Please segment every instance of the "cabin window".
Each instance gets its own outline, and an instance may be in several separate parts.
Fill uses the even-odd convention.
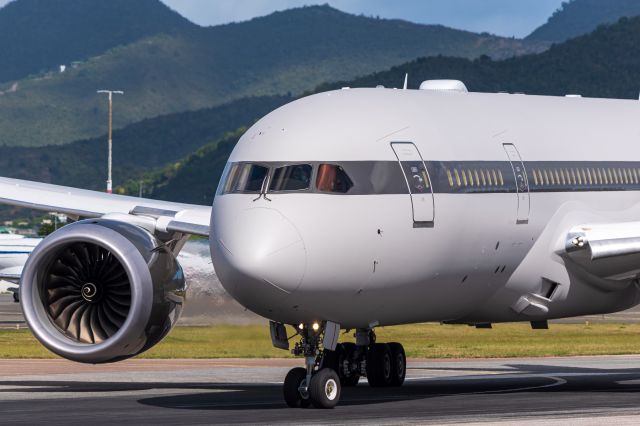
[[[259,165],[247,163],[234,163],[230,169],[224,185],[223,193],[260,193],[265,179],[268,173],[269,169],[266,167]]]
[[[450,169],[449,171],[447,168],[446,172],[448,180],[450,187],[452,187],[454,186],[453,179]]]
[[[353,185],[353,183],[342,167],[330,164],[320,164],[318,170],[316,181],[317,189],[322,192],[347,193]]]
[[[457,169],[454,169],[455,179],[456,177],[456,183],[459,188],[461,186],[461,182],[459,174]]]
[[[275,170],[269,186],[269,191],[277,192],[280,191],[297,191],[309,189],[311,180],[312,166],[308,164],[297,164],[295,165],[290,165],[277,168]]]

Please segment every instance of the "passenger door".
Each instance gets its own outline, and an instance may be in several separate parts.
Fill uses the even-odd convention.
[[[427,169],[423,159],[417,147],[412,142],[392,142],[391,146],[398,160],[406,182],[411,201],[414,225],[413,227],[432,226],[434,222],[434,205],[433,190]]]
[[[517,211],[516,224],[524,224],[528,223],[530,207],[530,194],[527,174],[523,162],[517,149],[514,144],[506,143],[503,146],[506,152],[512,168],[514,175],[516,187],[517,203]]]

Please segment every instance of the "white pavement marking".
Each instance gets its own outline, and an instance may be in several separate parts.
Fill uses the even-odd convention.
[[[2,401],[49,400],[57,400],[87,398],[108,398],[128,396],[138,397],[143,396],[191,395],[202,394],[219,393],[238,392],[238,390],[230,389],[214,389],[204,388],[200,389],[186,388],[165,388],[159,389],[155,388],[134,390],[96,391],[76,391],[70,392],[62,387],[58,390],[53,386],[35,386],[33,387],[27,387],[34,389],[47,388],[52,390],[45,392],[21,391],[9,392],[0,394]]]
[[[548,379],[554,380],[554,383],[542,385],[524,387],[516,388],[510,388],[498,390],[493,390],[473,392],[470,394],[486,394],[508,392],[518,392],[528,390],[539,389],[553,387],[563,385],[567,383],[567,380],[558,377],[548,376],[543,376]]]
[[[573,426],[601,426],[605,425],[620,426],[635,426],[640,424],[640,416],[636,415],[611,416],[607,415],[605,416],[586,417],[581,416],[575,417],[564,416],[542,417],[537,417],[534,419],[524,419],[492,420],[484,422],[480,422],[464,423],[465,426],[486,426],[490,425],[513,426],[557,426],[560,422]],[[448,423],[438,423],[442,426],[459,426],[461,422]]]

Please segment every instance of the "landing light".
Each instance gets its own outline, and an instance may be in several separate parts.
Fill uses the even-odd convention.
[[[315,323],[313,323],[312,327],[314,331],[318,331],[319,329],[319,325],[316,321]]]
[[[298,326],[299,329],[302,330],[304,329],[304,324],[300,323]]]

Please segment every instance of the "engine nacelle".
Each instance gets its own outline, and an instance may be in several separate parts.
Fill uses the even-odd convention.
[[[101,363],[122,360],[136,355],[154,346],[173,328],[181,313],[186,293],[186,285],[183,272],[173,253],[150,233],[140,227],[122,222],[104,219],[79,221],[60,229],[43,240],[32,253],[25,265],[21,279],[20,296],[23,313],[33,333],[39,341],[51,351],[67,359],[88,363]]]

